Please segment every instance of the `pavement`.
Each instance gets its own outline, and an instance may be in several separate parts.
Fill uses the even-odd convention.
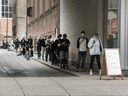
[[[69,65],[70,69],[68,70],[61,70],[60,71],[59,66],[54,66],[50,64],[50,62],[47,63],[41,60],[37,60],[35,55],[30,61],[26,61],[22,56],[15,56],[18,54],[14,52],[8,52],[8,51],[4,49],[0,49],[0,96],[128,96],[128,77],[124,77],[124,81],[123,79],[122,81],[120,77],[116,77],[115,81],[112,76],[108,82],[107,77],[108,76],[103,76],[101,81],[100,79],[99,81],[99,76],[97,72],[95,72],[93,76],[88,76],[89,72],[87,69],[86,72],[75,72],[75,66]]]

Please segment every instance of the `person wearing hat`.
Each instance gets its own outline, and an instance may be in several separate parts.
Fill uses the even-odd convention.
[[[90,50],[91,59],[90,66],[90,75],[93,75],[92,68],[93,70],[93,65],[95,57],[96,57],[98,65],[99,71],[99,76],[101,72],[101,68],[100,57],[101,53],[103,53],[103,47],[101,39],[97,36],[99,36],[98,33],[95,33],[94,35],[90,40],[88,44],[88,46]]]
[[[77,47],[79,52],[78,53],[78,59],[77,63],[76,72],[80,71],[79,70],[80,62],[82,57],[82,62],[81,71],[84,71],[84,66],[86,55],[88,49],[88,45],[86,44],[88,44],[88,40],[85,36],[85,31],[83,31],[81,32],[81,36],[82,37],[78,38],[77,43]]]

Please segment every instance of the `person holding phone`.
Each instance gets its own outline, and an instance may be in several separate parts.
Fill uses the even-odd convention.
[[[103,47],[101,39],[97,36],[99,36],[98,33],[95,33],[94,35],[90,40],[88,44],[88,46],[90,50],[91,59],[90,66],[90,75],[94,75],[93,74],[92,70],[95,57],[96,57],[98,65],[99,71],[99,75],[101,73],[101,69],[100,56],[102,52],[103,54]]]

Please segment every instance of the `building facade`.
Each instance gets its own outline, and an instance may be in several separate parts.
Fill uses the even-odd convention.
[[[19,38],[21,41],[22,37],[26,37],[26,19],[27,13],[26,15],[27,9],[27,0],[13,0],[13,13],[12,20],[13,26],[12,24],[13,32],[13,39],[18,38]]]
[[[52,35],[52,36],[54,40],[54,36],[55,38],[59,32],[60,28],[60,0],[27,0],[27,6],[28,10],[27,8],[28,13],[27,20],[27,37],[32,36],[34,43],[33,41],[33,45],[36,46],[36,41],[39,35],[42,36],[48,35]],[[36,49],[34,46],[35,51]]]
[[[12,0],[0,0],[0,14],[1,12],[0,17],[0,41],[1,43],[3,39],[6,43],[6,41],[9,42],[10,42],[10,41],[12,38]]]
[[[127,60],[128,54],[128,0],[35,0],[28,0],[27,5],[28,11],[29,9],[27,20],[27,36],[31,35],[35,42],[39,35],[43,35],[52,34],[55,38],[56,33],[60,33],[62,34],[66,33],[68,36],[68,38],[71,42],[69,54],[70,56],[69,63],[71,63],[76,64],[78,56],[77,45],[77,40],[81,35],[81,31],[85,31],[86,32],[86,36],[88,39],[92,38],[94,33],[98,32],[99,33],[99,37],[101,38],[103,42],[104,48],[119,48],[120,50],[122,68],[123,70],[128,69],[128,58]],[[89,52],[87,53],[86,62],[86,68],[89,68],[90,58]],[[98,70],[97,66],[96,61],[94,65],[94,70]],[[124,74],[128,75],[128,74],[124,73]]]
[[[74,63],[77,61],[78,52],[77,49],[76,45],[77,43],[77,38],[81,36],[80,32],[84,30],[86,32],[86,36],[89,40],[92,37],[95,32],[99,32],[99,36],[102,40],[104,45],[104,48],[118,48],[120,49],[121,59],[122,69],[124,70],[128,69],[128,25],[128,0],[60,0],[60,33],[67,33],[68,37],[69,38],[71,42],[70,51],[70,61]],[[86,68],[89,68],[90,56],[88,51],[88,53],[86,59]],[[94,70],[96,70],[98,69],[96,63],[94,66]]]

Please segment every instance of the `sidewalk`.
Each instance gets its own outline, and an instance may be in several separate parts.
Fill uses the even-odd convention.
[[[76,72],[76,66],[74,65],[69,64],[69,69],[60,69],[60,66],[56,65],[52,65],[51,62],[45,62],[45,60],[39,59],[37,59],[37,55],[35,54],[34,53],[34,57],[30,58],[32,59],[43,64],[45,64],[45,65],[60,71],[62,71],[66,73],[70,74],[81,77],[87,77],[91,78],[95,77],[95,78],[99,79],[99,72],[97,72],[93,71],[93,76],[90,76],[89,74],[89,70],[87,69],[85,69],[85,72],[81,72],[81,69],[79,69],[79,72]],[[106,81],[107,80],[107,76],[103,76],[101,77],[105,77],[104,80],[106,77]],[[113,79],[113,77],[109,77],[112,79]],[[120,78],[121,79],[120,77],[116,77],[116,78]]]
[[[112,76],[108,82],[107,77],[108,76],[103,76],[102,80],[99,80],[99,76],[97,72],[96,75],[91,76],[87,74],[90,72],[75,72],[75,66],[70,65],[70,69],[68,70],[62,70],[63,72],[67,72],[75,75],[73,75],[66,77],[59,76],[55,77],[12,77],[1,77],[0,80],[0,96],[127,96],[128,94],[128,89],[127,91],[128,85],[128,78],[124,76],[124,80],[120,80],[122,79],[120,77],[116,77],[115,81]],[[58,66],[54,66],[41,60],[37,60],[37,57],[35,56],[28,61],[27,61],[21,57],[17,57],[15,51],[14,53],[10,52],[12,53],[6,51],[8,55],[8,56],[12,56],[10,59],[10,60],[6,61],[10,66],[5,68],[8,68],[12,67],[13,64],[14,66],[14,61],[12,61],[12,65],[10,63],[11,59],[12,57],[15,61],[21,65],[26,68],[26,69],[29,73],[27,74],[32,74],[36,72],[34,70],[35,66],[37,68],[39,72],[43,71],[45,75],[46,69],[47,71],[52,70],[53,67],[56,70],[60,70]],[[1,61],[3,57],[5,61],[7,55],[3,56],[4,53],[1,52],[0,55],[1,56],[0,61]],[[51,69],[47,68],[47,70],[44,65],[46,65],[52,67]],[[24,73],[26,71],[24,71],[20,73]],[[7,63],[4,64],[7,65]],[[33,69],[33,73],[32,72]]]

